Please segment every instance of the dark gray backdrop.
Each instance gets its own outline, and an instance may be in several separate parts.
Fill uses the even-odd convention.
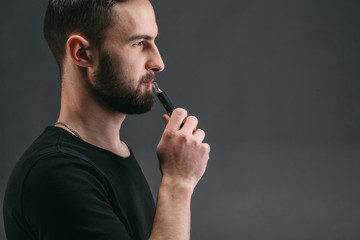
[[[360,175],[359,149],[360,137],[359,79],[360,75],[360,1],[340,0],[284,1],[252,0],[196,0],[170,1],[153,1],[161,34],[158,44],[166,65],[165,71],[159,75],[158,82],[171,98],[175,105],[184,107],[199,118],[201,127],[207,131],[207,140],[212,146],[211,157],[206,174],[197,187],[192,203],[192,239],[216,240],[221,239],[327,240],[360,239]],[[57,68],[42,36],[42,22],[47,0],[35,1],[2,1],[0,11],[1,40],[0,59],[1,86],[0,91],[1,126],[0,197],[2,204],[6,183],[12,168],[23,151],[44,128],[56,121],[59,107],[59,78]],[[141,116],[128,116],[120,135],[132,146],[155,195],[160,178],[155,150],[163,128],[161,116],[163,109],[157,103],[152,112]],[[0,239],[5,240],[2,217],[0,223]]]

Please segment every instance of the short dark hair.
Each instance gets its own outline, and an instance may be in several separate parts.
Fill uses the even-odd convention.
[[[63,60],[65,56],[65,45],[71,33],[76,32],[83,35],[93,46],[97,47],[101,46],[105,35],[105,31],[111,23],[111,9],[114,4],[118,2],[123,2],[126,0],[49,0],[47,9],[44,20],[44,29],[43,29],[45,38],[61,70]]]

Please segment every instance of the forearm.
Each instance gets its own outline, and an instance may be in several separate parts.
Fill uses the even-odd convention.
[[[190,240],[190,230],[191,214],[190,212],[191,198],[193,191],[193,187],[189,184],[179,181],[176,182],[165,178],[163,178],[159,188],[155,219],[154,220],[153,229],[149,240],[167,239],[165,240]]]
[[[164,114],[164,118],[166,125],[163,135],[157,147],[157,153],[163,178],[159,188],[156,212],[151,235],[149,240],[157,240],[161,239],[172,240],[190,240],[190,233],[191,211],[190,213],[191,198],[195,187],[200,179],[204,174],[209,157],[210,147],[207,143],[203,143],[205,136],[205,132],[197,128],[198,119],[192,116],[187,117],[187,112],[183,109],[175,109],[171,116]]]

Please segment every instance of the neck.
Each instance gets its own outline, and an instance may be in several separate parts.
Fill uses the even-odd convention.
[[[118,112],[112,109],[94,96],[89,89],[83,89],[78,86],[74,86],[66,81],[63,83],[61,95],[61,108],[58,122],[62,122],[71,126],[81,137],[84,141],[101,148],[105,149],[123,157],[127,157],[131,154],[125,143],[120,140],[120,132],[121,126],[127,115]],[[61,127],[67,130],[65,126],[59,125],[55,126]]]

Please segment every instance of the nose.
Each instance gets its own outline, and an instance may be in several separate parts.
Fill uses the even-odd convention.
[[[159,51],[155,44],[151,49],[150,53],[149,54],[149,59],[146,64],[146,70],[156,72],[160,72],[164,70],[165,66]]]

